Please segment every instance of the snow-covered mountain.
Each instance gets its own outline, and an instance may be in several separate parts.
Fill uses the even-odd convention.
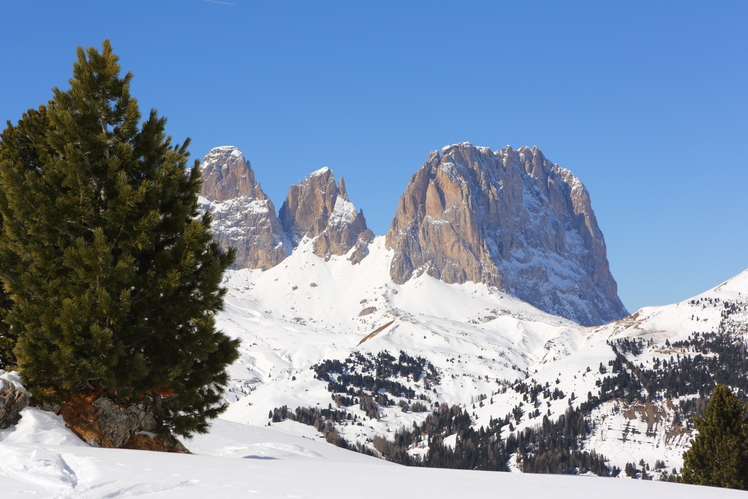
[[[305,238],[313,240],[313,253],[326,259],[331,256],[345,254],[356,245],[358,250],[351,257],[354,264],[366,255],[366,246],[373,236],[367,225],[362,211],[357,212],[353,203],[349,200],[343,177],[336,186],[333,171],[325,167],[312,173],[309,178],[302,181],[297,185],[292,185],[280,210],[279,215],[283,228],[294,248]]]
[[[283,260],[291,249],[285,237],[272,202],[263,191],[260,184],[256,181],[250,164],[239,150],[230,146],[213,148],[205,157],[201,165],[201,170],[203,182],[200,200],[201,210],[211,212],[213,220],[212,224],[214,237],[222,247],[234,247],[236,251],[235,268],[256,268],[265,269],[273,267]]]
[[[213,210],[216,236],[226,245],[244,243],[244,267],[225,274],[226,303],[216,322],[223,331],[242,340],[239,360],[230,367],[229,408],[208,433],[185,443],[195,456],[89,448],[66,429],[58,416],[26,407],[20,423],[0,432],[0,489],[5,494],[29,493],[39,497],[244,497],[255,492],[267,497],[323,497],[333,489],[351,491],[364,498],[383,494],[373,481],[403,497],[416,494],[438,497],[493,494],[497,488],[509,493],[559,497],[628,497],[632,494],[702,498],[704,488],[626,480],[613,486],[605,479],[399,467],[390,462],[479,469],[669,478],[682,466],[682,455],[694,434],[692,417],[700,412],[715,382],[730,385],[744,400],[748,395],[748,270],[709,291],[677,304],[647,308],[604,325],[588,327],[536,307],[485,278],[450,282],[426,264],[403,280],[392,274],[409,245],[422,244],[421,236],[399,246],[394,235],[407,217],[393,223],[391,235],[373,237],[345,192],[345,185],[324,168],[292,188],[279,218],[238,149],[227,147],[212,150],[204,164],[203,208]],[[522,170],[522,200],[543,171],[547,190],[537,187],[559,214],[563,203],[577,212],[554,222],[567,243],[581,237],[576,224],[582,223],[595,237],[597,229],[585,189],[567,173],[547,164],[539,151],[523,149]],[[462,169],[464,178],[456,184],[465,189],[473,154],[511,157],[521,152],[494,153],[462,144],[432,156],[437,176],[422,174],[430,205],[437,197],[446,207],[450,186],[432,184],[443,169]],[[577,264],[561,265],[562,251],[544,257],[538,249],[531,260],[558,278],[545,285],[567,285]],[[518,216],[541,221],[539,201],[526,203]],[[709,489],[710,497],[737,497],[737,491]],[[530,223],[516,244],[530,249]],[[17,375],[0,372],[0,377],[20,390]],[[596,307],[577,294],[585,314]],[[418,194],[409,188],[410,198],[417,207]],[[597,251],[605,248],[599,233]],[[455,215],[445,208],[441,216]]]
[[[232,385],[228,395],[233,404],[223,418],[252,425],[268,425],[274,408],[339,408],[355,417],[354,421],[335,422],[335,430],[350,444],[370,447],[376,436],[391,437],[396,430],[423,424],[438,404],[466,408],[476,429],[511,415],[511,426],[503,425],[501,438],[541,424],[544,416],[555,422],[570,409],[584,409],[590,432],[580,437],[580,448],[605,455],[611,467],[644,461],[653,470],[658,460],[665,464],[664,472],[679,468],[693,430],[687,423],[690,413],[678,404],[698,397],[698,392],[683,395],[651,394],[642,387],[637,398],[610,390],[618,372],[662,368],[656,359],[672,361],[671,371],[679,361],[668,358],[694,356],[701,347],[682,345],[695,331],[716,333],[728,330],[742,339],[748,323],[748,271],[694,299],[664,307],[646,308],[629,317],[600,327],[586,328],[557,316],[553,316],[492,287],[479,283],[447,284],[425,273],[402,284],[392,283],[388,270],[394,252],[386,249],[382,236],[370,243],[370,255],[355,266],[343,254],[324,260],[313,253],[309,239],[280,265],[266,271],[244,269],[228,273],[225,284],[229,290],[225,310],[218,318],[222,330],[243,340],[241,359],[231,367]],[[329,391],[329,380],[320,378],[320,365],[326,361],[343,363],[345,374],[366,374],[356,356],[373,359],[385,351],[397,358],[403,353],[412,359],[424,359],[434,367],[436,378],[395,375],[381,376],[413,390],[408,393],[384,389],[389,401],[379,401],[375,418],[362,404],[339,402],[345,391]],[[632,366],[617,366],[616,342],[635,342],[635,354],[618,345],[617,349]],[[423,455],[429,450],[423,442],[409,447],[411,456]],[[272,426],[293,427],[301,424],[287,420]],[[414,406],[420,399],[427,410]],[[531,387],[542,387],[533,397]]]
[[[484,438],[502,442],[502,453],[488,469],[560,470],[543,463],[549,433],[566,433],[569,460],[607,462],[607,472],[627,467],[663,478],[682,466],[682,455],[694,433],[691,418],[699,412],[715,381],[731,385],[742,394],[748,391],[739,375],[720,372],[720,361],[740,373],[740,360],[728,358],[725,341],[745,348],[748,278],[745,273],[699,297],[666,307],[646,308],[626,318],[605,258],[605,245],[585,188],[572,173],[548,162],[537,148],[491,150],[464,143],[435,152],[410,181],[387,236],[373,237],[347,196],[342,180],[336,185],[332,172],[325,167],[291,188],[280,214],[287,257],[271,268],[233,270],[226,275],[227,305],[217,322],[225,332],[242,339],[242,356],[231,368],[230,408],[224,417],[239,423],[295,428],[304,424],[314,425],[328,440],[402,462],[434,460],[437,452],[464,453],[463,441]],[[451,422],[437,436],[430,421],[442,417],[468,417],[472,429],[486,432],[470,436]],[[615,319],[620,319],[595,328],[580,326]],[[451,406],[465,414],[444,416]],[[601,469],[585,465],[577,471]]]
[[[324,258],[347,253],[353,246],[358,250],[350,257],[355,264],[368,253],[366,246],[374,235],[368,228],[362,211],[357,211],[349,199],[343,178],[336,184],[333,172],[325,167],[313,172],[309,177],[292,186],[277,216],[273,204],[256,181],[251,165],[237,148],[230,146],[215,147],[204,157],[201,167],[203,182],[200,200],[201,209],[213,213],[212,231],[216,240],[225,248],[234,247],[237,254],[234,268],[267,269],[279,264],[305,238],[313,240],[313,252]]]
[[[461,142],[431,153],[428,160],[413,176],[401,198],[385,243],[395,256],[387,263],[392,282],[400,284],[425,273],[447,283],[481,282],[500,289],[547,312],[567,318],[584,325],[599,325],[628,314],[617,295],[617,285],[609,270],[604,239],[596,220],[586,188],[571,172],[550,163],[536,147],[514,150],[508,146],[498,151]],[[255,180],[250,166],[236,148],[228,146],[213,149],[204,159],[203,207],[214,211],[217,222],[212,230],[223,246],[239,246],[238,268],[268,268],[276,264],[305,238],[311,239],[314,253],[325,258],[343,254],[355,246],[351,259],[355,264],[364,258],[373,235],[347,195],[342,178],[337,186],[332,171],[324,167],[291,188],[278,215],[285,237],[282,242],[274,212]]]

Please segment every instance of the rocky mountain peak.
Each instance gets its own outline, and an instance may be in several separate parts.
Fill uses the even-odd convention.
[[[272,202],[262,190],[260,184],[255,181],[255,176],[250,164],[236,147],[230,146],[213,148],[204,158],[201,167],[203,182],[201,190],[201,205],[203,210],[211,210],[213,219],[212,230],[215,238],[223,248],[232,247],[236,248],[236,261],[233,267],[268,269],[280,263],[287,255],[287,248],[284,242],[284,236]]]
[[[214,201],[225,201],[239,197],[245,196],[267,199],[259,184],[255,182],[255,177],[250,165],[238,148],[231,146],[221,146],[213,149],[205,156],[201,165],[201,170],[203,183],[201,193],[207,199]]]
[[[295,248],[303,238],[313,239],[313,250],[315,254],[326,259],[333,255],[344,255],[356,246],[356,250],[350,258],[356,263],[367,254],[365,248],[374,234],[367,228],[363,211],[356,212],[354,205],[349,201],[343,178],[336,185],[333,171],[325,167],[310,174],[309,178],[291,186],[279,214],[283,229]]]
[[[431,153],[426,162],[412,177],[401,199],[386,239],[387,247],[395,250],[389,274],[396,283],[403,283],[423,271],[448,283],[481,282],[498,287],[544,311],[565,317],[585,325],[597,325],[621,318],[627,314],[617,295],[617,286],[609,270],[604,239],[596,221],[587,190],[571,172],[549,162],[537,147],[512,149],[509,145],[498,151],[461,142]]]

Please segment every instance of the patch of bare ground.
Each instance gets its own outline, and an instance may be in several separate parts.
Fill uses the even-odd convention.
[[[375,336],[384,330],[395,322],[394,319],[386,324],[378,328],[371,333],[366,336],[359,342],[357,346],[362,344]]]

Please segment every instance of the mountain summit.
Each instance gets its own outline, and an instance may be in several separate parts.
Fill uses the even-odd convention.
[[[236,247],[236,268],[257,268],[265,270],[279,264],[287,255],[287,245],[273,204],[256,181],[250,164],[235,146],[223,146],[212,149],[205,157],[201,165],[203,184],[201,190],[200,202],[203,210],[210,210],[213,218],[212,230],[214,237],[222,247]]]
[[[500,289],[544,311],[588,326],[604,324],[628,315],[617,295],[617,285],[609,270],[604,239],[596,221],[587,190],[571,172],[550,163],[537,147],[515,150],[509,146],[497,151],[463,142],[431,153],[427,162],[414,174],[401,198],[385,242],[392,255],[387,263],[392,281],[400,285],[423,272],[446,283],[480,282]],[[362,211],[357,211],[349,199],[342,177],[338,183],[329,167],[321,168],[291,187],[278,215],[255,179],[250,165],[238,149],[228,146],[212,149],[203,161],[203,208],[213,210],[215,236],[221,245],[237,247],[236,267],[268,269],[280,263],[306,239],[313,253],[326,260],[344,254],[353,263],[359,263],[368,253],[373,234],[368,228]]]
[[[617,285],[609,270],[604,239],[596,221],[587,190],[571,172],[550,163],[537,147],[513,150],[509,145],[498,151],[462,142],[431,153],[428,160],[412,177],[401,199],[386,239],[387,247],[394,251],[390,272],[393,282],[401,284],[424,272],[447,283],[481,282],[497,287],[547,312],[568,318],[587,326],[603,324],[624,317],[627,313],[617,294]]]
[[[302,181],[297,185],[292,185],[279,214],[283,228],[295,248],[305,238],[313,239],[313,253],[327,260],[333,255],[344,255],[357,244],[363,249],[374,234],[368,229],[362,210],[357,212],[348,197],[343,178],[336,185],[333,171],[325,167],[312,173],[309,178]]]
[[[201,194],[201,208],[212,212],[214,237],[224,247],[234,246],[238,252],[234,267],[266,270],[280,264],[305,238],[310,240],[314,254],[328,260],[332,255],[343,255],[355,248],[348,259],[353,263],[357,263],[368,254],[368,244],[374,236],[368,228],[362,211],[357,211],[349,199],[343,178],[336,184],[333,171],[325,167],[310,174],[309,178],[291,186],[285,201],[277,216],[273,204],[256,181],[250,164],[235,146],[221,146],[213,149],[204,157],[201,167],[203,179]]]

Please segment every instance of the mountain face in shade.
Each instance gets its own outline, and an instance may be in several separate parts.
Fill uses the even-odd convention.
[[[247,268],[268,269],[280,263],[288,254],[288,248],[272,202],[263,192],[259,183],[255,182],[254,174],[249,163],[238,149],[232,146],[225,146],[212,149],[204,158],[201,166],[203,182],[200,201],[202,210],[211,210],[213,220],[212,231],[216,239],[223,248],[236,247],[235,268]]]
[[[477,282],[495,286],[547,312],[568,318],[584,325],[598,325],[622,318],[627,313],[617,294],[617,285],[609,270],[604,239],[596,221],[587,190],[571,172],[550,163],[536,147],[514,150],[509,146],[497,151],[462,142],[431,153],[428,160],[412,177],[401,199],[386,239],[386,246],[394,251],[389,273],[393,281],[401,284],[424,272],[447,283]]]
[[[332,255],[345,255],[353,248],[357,247],[350,257],[355,264],[366,255],[366,246],[373,237],[373,233],[368,228],[362,211],[357,211],[348,198],[343,178],[336,186],[333,172],[326,167],[312,173],[309,178],[302,181],[297,185],[292,185],[279,214],[282,227],[295,248],[305,238],[311,239],[314,254],[328,260]]]

